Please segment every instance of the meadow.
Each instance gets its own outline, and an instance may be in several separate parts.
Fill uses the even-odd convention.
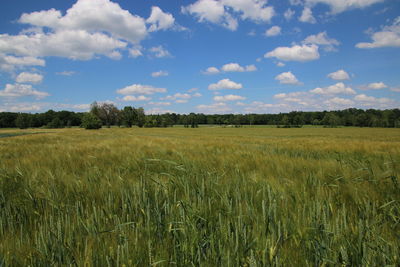
[[[20,130],[12,129],[0,130],[0,198],[0,266],[280,266],[400,266],[400,130],[377,128],[315,128],[283,129],[263,127],[236,128],[202,127],[195,129],[175,128],[116,128],[95,130],[73,129]]]

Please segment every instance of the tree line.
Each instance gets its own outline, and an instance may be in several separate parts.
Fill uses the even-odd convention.
[[[331,111],[319,111],[311,112],[293,111],[288,113],[270,114],[213,114],[211,115],[199,113],[182,114],[170,113],[154,115],[146,115],[142,107],[136,108],[132,106],[126,106],[119,110],[114,104],[108,103],[98,103],[94,102],[89,112],[56,111],[50,110],[43,113],[24,113],[0,112],[0,128],[28,128],[32,127],[59,128],[78,126],[90,129],[96,129],[102,127],[120,126],[129,127],[135,126],[140,127],[170,127],[174,125],[182,125],[186,127],[196,128],[199,124],[206,125],[215,125],[240,127],[243,125],[277,125],[277,127],[301,127],[304,125],[321,125],[327,127],[347,126],[370,127],[400,127],[400,109],[394,109],[381,110],[371,109],[366,110],[353,108],[343,110]]]

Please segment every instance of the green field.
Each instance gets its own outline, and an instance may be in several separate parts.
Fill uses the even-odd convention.
[[[400,266],[400,130],[371,128],[302,128],[298,129],[201,127],[197,129],[173,128],[159,129],[131,128],[115,128],[90,131],[81,129],[41,130],[0,130],[0,135],[28,133],[24,135],[0,138],[0,265],[11,266],[147,266],[151,265],[166,266]]]

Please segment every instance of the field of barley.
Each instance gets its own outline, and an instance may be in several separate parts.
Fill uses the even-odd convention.
[[[302,128],[298,129],[201,127],[197,129],[175,128],[161,129],[115,128],[90,131],[82,129],[0,130],[0,230],[0,266],[262,266],[400,266],[400,130],[371,128]]]

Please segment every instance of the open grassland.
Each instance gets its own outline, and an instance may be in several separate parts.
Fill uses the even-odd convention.
[[[308,128],[297,129],[204,127],[196,129],[173,128],[163,129],[102,129],[96,132],[79,129],[46,130],[40,133],[0,138],[0,264],[15,266],[48,266],[52,265],[93,266],[291,266],[400,266],[400,129],[340,128],[336,129]],[[26,132],[13,129],[0,131],[1,134]],[[30,128],[27,133],[41,132]]]

